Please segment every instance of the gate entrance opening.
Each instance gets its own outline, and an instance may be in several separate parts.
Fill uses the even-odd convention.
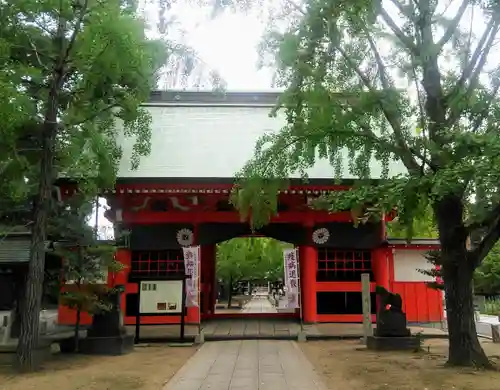
[[[213,311],[216,318],[223,316],[230,317],[259,315],[263,316],[281,313],[296,313],[295,308],[287,309],[287,289],[285,285],[284,249],[293,249],[293,245],[278,241],[271,238],[250,236],[230,239],[217,245],[216,252],[216,305]]]

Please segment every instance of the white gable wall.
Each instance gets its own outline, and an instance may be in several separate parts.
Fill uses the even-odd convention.
[[[434,266],[429,262],[427,260],[424,256],[427,251],[423,250],[405,250],[395,249],[394,254],[394,278],[396,282],[427,282],[435,280],[432,276],[425,275],[418,271],[418,269],[428,270],[432,270]]]
[[[231,178],[253,157],[256,141],[266,133],[279,131],[285,123],[283,117],[273,118],[269,117],[270,108],[261,106],[249,107],[174,106],[167,105],[163,106],[146,106],[152,116],[152,127],[151,152],[149,156],[143,157],[137,170],[131,170],[130,158],[132,154],[133,139],[120,137],[118,141],[122,145],[123,157],[119,167],[118,177],[183,178],[189,177],[198,178]],[[308,172],[310,178],[334,178],[334,171],[328,161],[323,159],[318,161]],[[372,164],[372,178],[381,178],[381,164],[373,159]],[[404,167],[398,162],[393,162],[389,172],[393,175],[405,172]],[[354,178],[348,172],[347,160],[344,166],[343,179]]]

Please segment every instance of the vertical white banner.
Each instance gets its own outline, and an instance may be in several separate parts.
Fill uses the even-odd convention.
[[[187,275],[186,282],[186,307],[199,307],[199,268],[200,246],[194,247],[183,247],[184,262],[185,268],[185,274]]]
[[[285,286],[287,289],[286,293],[287,301],[286,307],[292,309],[299,308],[299,279],[298,268],[297,253],[296,249],[284,249],[284,256]]]

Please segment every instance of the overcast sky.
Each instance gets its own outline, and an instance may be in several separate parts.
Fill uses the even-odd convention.
[[[195,29],[190,32],[188,41],[195,50],[199,53],[201,58],[210,66],[218,70],[226,82],[228,90],[262,90],[271,88],[271,72],[257,69],[258,56],[257,47],[265,28],[254,15],[242,15],[226,14]]]
[[[181,1],[174,5],[169,15],[174,22],[168,33],[168,38],[187,45],[195,50],[207,66],[218,71],[227,83],[227,88],[231,90],[265,90],[271,88],[272,73],[268,70],[257,70],[258,56],[257,47],[264,32],[265,26],[262,16],[255,13],[239,14],[227,12],[215,18],[211,18],[211,7],[204,8],[187,4]],[[154,4],[143,9],[154,37],[159,14]]]

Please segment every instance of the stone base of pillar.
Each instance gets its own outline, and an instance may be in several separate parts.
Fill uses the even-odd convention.
[[[300,331],[298,334],[297,341],[300,342],[306,342],[307,340],[307,336],[305,331]]]
[[[194,344],[203,344],[205,342],[204,331],[202,330],[200,330],[200,333],[195,336]]]

